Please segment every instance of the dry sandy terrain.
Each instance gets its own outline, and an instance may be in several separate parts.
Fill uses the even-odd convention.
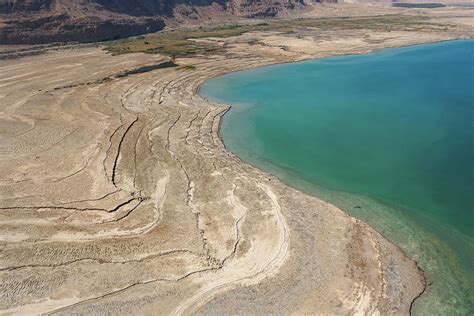
[[[274,63],[336,54],[355,53],[422,42],[429,42],[474,35],[472,26],[466,25],[446,31],[372,33],[368,31],[335,32],[291,38],[279,33],[248,33],[238,37],[207,40],[227,43],[228,49],[225,55],[179,59],[176,63],[195,67],[162,69],[116,78],[123,71],[167,60],[157,55],[133,54],[113,56],[95,47],[51,52],[37,56],[0,61],[0,313],[5,314],[216,314],[226,313],[281,314],[408,314],[413,300],[424,290],[424,278],[416,263],[366,224],[349,216],[330,204],[286,186],[272,176],[242,162],[226,150],[218,136],[219,122],[228,107],[207,101],[196,94],[196,90],[206,78],[231,71]],[[461,10],[456,19],[464,21],[463,14]]]

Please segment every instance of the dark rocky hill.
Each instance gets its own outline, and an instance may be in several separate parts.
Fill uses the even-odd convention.
[[[214,17],[234,17],[250,18],[259,17],[272,17],[283,11],[298,9],[305,7],[304,0],[156,0],[0,0],[0,44],[36,44],[58,42],[92,42],[126,37],[146,33],[160,31],[165,25],[165,21],[174,20],[198,20],[204,16],[208,20]]]

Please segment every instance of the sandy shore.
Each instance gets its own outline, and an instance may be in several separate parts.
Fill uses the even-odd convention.
[[[294,38],[278,33],[248,33],[237,37],[205,40],[227,44],[227,52],[221,55],[178,59],[177,64],[193,66],[161,69],[127,76],[116,76],[128,70],[165,61],[166,57],[138,54],[112,56],[97,48],[73,49],[0,62],[0,199],[0,246],[1,314],[193,314],[251,313],[256,314],[408,314],[413,301],[425,289],[424,277],[414,261],[365,223],[351,217],[330,204],[286,186],[274,177],[246,164],[226,150],[218,135],[220,120],[229,107],[209,102],[195,93],[207,78],[233,71],[277,63],[340,54],[361,53],[378,49],[473,36],[472,27],[464,23],[462,28],[443,32],[333,32],[321,40],[308,37]],[[262,45],[250,45],[256,38]]]

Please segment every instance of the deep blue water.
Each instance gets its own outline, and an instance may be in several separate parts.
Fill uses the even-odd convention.
[[[449,42],[386,50],[370,54],[338,57],[261,68],[229,74],[207,81],[199,92],[204,96],[233,106],[223,121],[221,134],[227,147],[244,160],[277,175],[286,182],[330,201],[356,216],[364,219],[405,250],[418,261],[433,284],[415,307],[417,314],[468,314],[473,311],[474,251],[474,40]]]

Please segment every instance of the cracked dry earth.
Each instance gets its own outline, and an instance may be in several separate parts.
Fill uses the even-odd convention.
[[[412,301],[424,289],[424,280],[416,264],[374,230],[329,204],[284,185],[275,178],[241,161],[226,150],[218,136],[219,120],[228,108],[203,99],[194,92],[208,76],[271,62],[264,58],[233,59],[218,57],[193,61],[197,69],[168,68],[116,79],[114,74],[146,64],[159,62],[159,57],[139,54],[111,56],[94,47],[54,52],[34,57],[0,62],[0,165],[0,248],[0,308],[2,314],[192,314],[250,313],[389,314],[408,313]]]

